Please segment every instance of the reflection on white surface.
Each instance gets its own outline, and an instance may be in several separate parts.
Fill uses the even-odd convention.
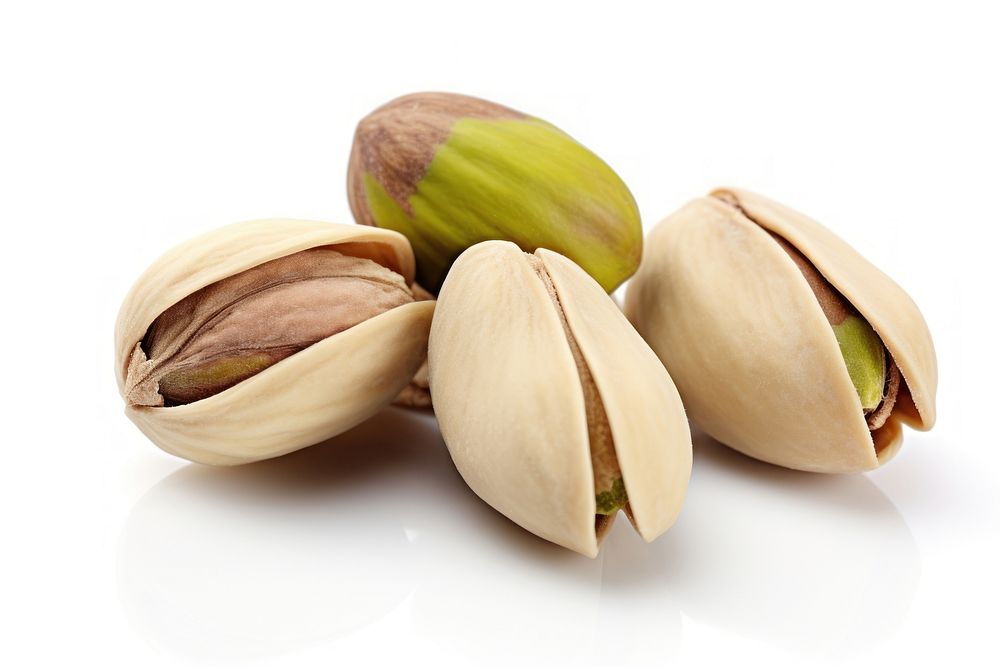
[[[284,458],[221,470],[191,464],[159,482],[133,507],[120,544],[119,583],[124,605],[138,630],[164,652],[190,659],[230,662],[331,646],[409,602],[412,630],[453,661],[499,664],[527,654],[546,664],[606,664],[634,657],[676,657],[685,619],[794,650],[838,654],[864,648],[890,633],[903,617],[919,575],[919,558],[909,530],[889,500],[865,477],[826,477],[782,470],[746,459],[699,435],[696,439],[695,474],[681,519],[672,530],[651,545],[644,544],[622,515],[594,561],[536,539],[479,501],[456,474],[430,415],[390,409],[341,437]]]
[[[223,661],[282,654],[320,640],[345,635],[387,614],[404,599],[416,583],[414,548],[406,534],[400,494],[391,492],[395,481],[409,476],[408,467],[415,450],[383,436],[403,427],[401,416],[390,411],[334,441],[278,459],[234,468],[213,468],[190,464],[158,483],[136,504],[127,522],[120,549],[119,578],[121,594],[134,622],[155,645],[179,656]],[[405,428],[425,440],[437,438],[433,424],[414,419]]]
[[[887,638],[901,624],[919,579],[920,561],[916,543],[898,510],[873,482],[863,475],[832,476],[786,470],[749,459],[696,432],[695,473],[681,521],[675,527],[663,556],[670,565],[670,590],[686,615],[724,630],[796,651],[834,655],[854,654]]]
[[[448,506],[432,507],[418,543],[421,550],[421,577],[414,596],[412,611],[414,628],[460,658],[459,664],[505,665],[529,655],[535,664],[556,665],[606,664],[609,659],[620,660],[629,654],[671,655],[680,636],[681,616],[665,588],[663,564],[646,557],[644,544],[621,515],[598,558],[591,560],[545,542],[524,531],[459,486],[456,499],[439,493],[435,498]]]

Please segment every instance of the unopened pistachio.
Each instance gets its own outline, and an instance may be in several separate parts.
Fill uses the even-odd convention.
[[[572,259],[610,292],[636,271],[641,254],[642,232],[638,210],[630,191],[614,171],[596,155],[551,124],[505,106],[463,95],[444,93],[416,93],[392,100],[359,121],[349,162],[348,191],[351,207],[357,222],[400,231],[412,242],[417,259],[417,280],[435,294],[456,257],[469,246],[490,239],[509,240],[528,252],[540,247],[556,250]]]
[[[838,237],[803,215],[754,193],[726,188],[691,202],[655,227],[648,238],[642,267],[628,288],[625,312],[671,373],[692,419],[718,440],[756,458],[793,468],[825,472],[852,472],[871,469],[891,459],[902,442],[901,423],[928,430],[935,420],[936,358],[926,323],[908,294]]]
[[[188,459],[215,464],[239,463],[275,456],[328,438],[365,419],[395,398],[424,360],[433,301],[416,302],[411,291],[413,259],[407,240],[396,233],[347,225],[291,220],[266,220],[230,225],[192,240],[165,254],[138,280],[122,306],[116,330],[116,372],[128,415],[158,446]]]
[[[431,389],[440,428],[456,466],[470,487],[493,507],[534,534],[592,557],[619,509],[624,510],[643,538],[650,542],[672,524],[680,509],[691,468],[691,438],[678,394],[664,368],[599,285],[570,259],[543,248],[529,255],[510,242],[490,241],[473,246],[458,258],[443,285],[431,331],[428,360]]]

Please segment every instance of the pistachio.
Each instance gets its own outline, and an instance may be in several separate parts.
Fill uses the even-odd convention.
[[[801,214],[749,191],[726,189],[693,201],[657,225],[648,238],[642,267],[629,285],[624,311],[663,362],[675,380],[690,417],[716,439],[751,456],[791,468],[823,472],[857,472],[874,468],[888,461],[902,445],[902,423],[926,431],[935,420],[936,359],[929,331],[916,305],[900,287],[829,230]]]
[[[127,414],[154,443],[170,452],[195,461],[216,464],[241,463],[283,454],[338,434],[373,414],[397,395],[424,360],[433,301],[416,302],[410,288],[415,267],[407,240],[394,232],[306,221],[266,220],[230,225],[187,242],[162,256],[135,284],[123,304],[116,329],[116,371]]]
[[[576,262],[610,292],[636,271],[641,254],[642,233],[638,209],[626,185],[602,160],[553,125],[491,102],[456,94],[418,93],[395,99],[359,121],[349,163],[348,190],[351,208],[358,222],[395,230],[407,236],[416,252],[419,283],[436,294],[453,260],[468,247],[485,240],[510,240],[529,253],[539,247],[557,250]]]
[[[490,505],[536,535],[592,557],[619,509],[623,509],[642,537],[649,542],[672,525],[680,509],[691,469],[691,440],[684,411],[669,375],[598,283],[568,258],[543,248],[529,255],[510,242],[490,241],[473,246],[458,258],[443,285],[431,329],[428,358],[430,385],[442,434],[458,470],[472,489]]]

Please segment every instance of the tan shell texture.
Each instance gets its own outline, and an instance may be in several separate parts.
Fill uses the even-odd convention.
[[[244,463],[276,456],[320,442],[356,425],[393,400],[423,362],[434,302],[424,301],[401,305],[316,343],[224,391],[189,404],[170,407],[126,406],[126,414],[156,445],[173,454],[201,463],[224,465]],[[414,272],[413,254],[405,238],[394,232],[375,228],[310,221],[273,219],[231,224],[180,244],[155,261],[130,290],[120,310],[115,333],[115,372],[122,395],[130,353],[157,317],[169,307],[203,287],[273,259],[320,246],[331,246],[343,254],[370,259],[395,271],[412,284]]]
[[[873,469],[889,460],[902,444],[902,423],[925,431],[934,424],[937,369],[933,345],[926,323],[908,294],[836,235],[807,217],[759,195],[728,188],[691,202],[656,226],[649,235],[641,268],[631,281],[625,301],[625,313],[666,366],[677,385],[690,417],[714,438],[750,456],[790,468],[822,472],[856,472]],[[835,336],[818,302],[797,266],[767,231],[778,234],[799,250],[872,326],[900,370],[903,380],[897,402],[884,425],[870,433]]]
[[[492,240],[469,248],[455,262],[440,292],[429,344],[430,386],[441,431],[458,470],[472,489],[490,505],[534,534],[593,558],[598,552],[599,536],[595,528],[595,497],[583,389],[559,314],[526,255],[513,243]],[[691,439],[680,398],[665,370],[601,287],[573,262],[556,253],[540,249],[535,253],[548,272],[569,326],[600,392],[629,500],[628,512],[641,536],[649,542],[673,524],[680,509],[691,470]]]

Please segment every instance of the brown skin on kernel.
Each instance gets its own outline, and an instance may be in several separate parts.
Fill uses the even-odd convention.
[[[130,404],[150,407],[180,405],[206,398],[229,388],[306,347],[397,306],[414,300],[402,276],[370,260],[348,256],[321,246],[267,262],[198,290],[168,309],[153,322],[143,340],[135,347],[126,376],[126,397]]]
[[[825,279],[808,259],[785,239],[769,230],[769,235],[776,241],[794,262],[808,283],[827,319],[831,325],[840,325],[853,311],[853,307]]]
[[[896,404],[901,384],[901,374],[891,355],[887,355],[887,378],[883,401],[875,410],[865,417],[870,431],[875,431],[884,425]]]
[[[348,176],[349,205],[359,223],[375,226],[365,197],[364,176],[369,173],[403,210],[412,215],[409,199],[426,172],[439,146],[447,140],[454,122],[462,118],[493,119],[520,119],[526,117],[522,113],[482,99],[450,93],[417,93],[398,98],[378,108],[359,122],[352,147]]]

